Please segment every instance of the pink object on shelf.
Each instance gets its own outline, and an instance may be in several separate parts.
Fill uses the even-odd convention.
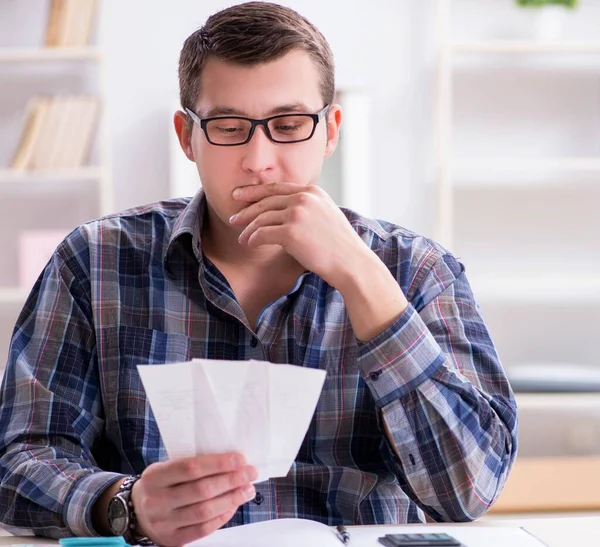
[[[65,230],[27,230],[21,232],[19,236],[19,286],[24,289],[28,290],[32,288],[35,282],[51,257],[59,243],[65,238],[69,231]]]

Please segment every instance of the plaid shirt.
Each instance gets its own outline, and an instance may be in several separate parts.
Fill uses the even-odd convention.
[[[102,490],[126,474],[141,473],[145,467],[167,457],[135,366],[139,364],[177,362],[198,358],[237,360],[254,359],[325,369],[328,374],[312,422],[288,476],[256,484],[256,499],[240,507],[228,526],[282,517],[302,517],[331,525],[423,522],[423,511],[438,521],[465,521],[477,518],[489,508],[503,487],[517,452],[516,403],[460,262],[434,242],[389,223],[370,220],[344,209],[351,226],[390,269],[410,303],[407,310],[384,332],[364,344],[355,338],[341,294],[312,272],[303,274],[289,293],[263,308],[253,333],[226,279],[202,253],[200,237],[206,204],[202,190],[193,198],[173,200],[126,211],[82,225],[61,243],[32,290],[15,326],[1,393],[0,422],[0,521],[10,529],[26,529],[51,537],[96,535],[91,523],[91,508]]]

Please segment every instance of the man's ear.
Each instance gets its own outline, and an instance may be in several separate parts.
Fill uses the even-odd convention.
[[[182,111],[177,111],[174,115],[173,121],[180,145],[186,156],[191,161],[195,161],[193,151],[191,146],[192,126],[189,117]]]
[[[324,157],[330,157],[336,149],[339,139],[339,133],[342,122],[342,111],[341,106],[337,104],[333,104],[329,108],[326,119],[327,119],[327,141]]]

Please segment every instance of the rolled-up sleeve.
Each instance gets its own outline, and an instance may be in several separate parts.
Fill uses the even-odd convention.
[[[359,347],[359,366],[379,409],[380,425],[387,432],[386,460],[407,493],[429,516],[439,521],[471,521],[485,513],[499,495],[515,460],[517,448],[517,412],[515,399],[465,274],[462,264],[448,253],[435,262],[420,284],[412,301],[418,303],[418,308],[410,304],[404,313],[383,333]]]

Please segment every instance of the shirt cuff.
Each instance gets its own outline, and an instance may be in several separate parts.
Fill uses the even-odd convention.
[[[125,477],[125,475],[108,472],[92,472],[79,479],[73,484],[68,498],[64,506],[64,520],[70,532],[75,536],[101,536],[94,529],[92,525],[92,509],[96,501],[107,488],[116,481]]]
[[[443,351],[413,306],[409,304],[407,308],[390,327],[368,342],[359,344],[358,365],[380,408],[401,397],[429,378],[443,365],[445,358]]]

